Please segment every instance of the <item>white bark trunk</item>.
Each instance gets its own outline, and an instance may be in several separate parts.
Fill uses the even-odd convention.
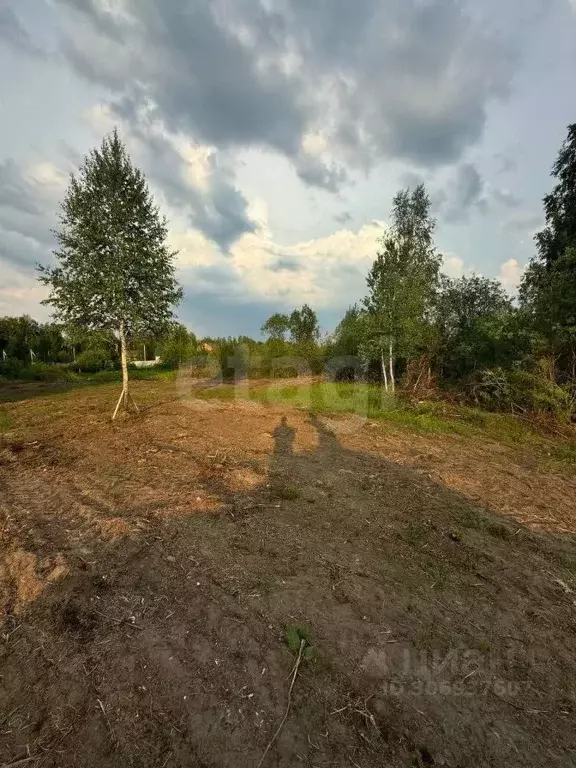
[[[119,332],[121,355],[122,383],[123,385],[121,393],[112,418],[114,421],[121,405],[127,411],[129,394],[128,381],[127,352],[126,337],[123,321],[120,325]]]
[[[395,378],[394,369],[393,346],[393,342],[390,338],[389,347],[389,366],[391,386],[391,391],[394,392],[395,390]]]
[[[386,392],[388,392],[388,379],[386,365],[383,350],[381,353],[381,369],[384,382],[384,387]]]
[[[122,375],[123,389],[125,405],[127,404],[128,390],[128,379],[127,356],[126,340],[123,322],[121,324],[119,334],[120,335],[121,353],[121,361]]]

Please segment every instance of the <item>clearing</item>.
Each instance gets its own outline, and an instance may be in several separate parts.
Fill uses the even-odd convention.
[[[286,721],[261,765],[326,767],[421,766],[481,767],[572,766],[576,764],[574,661],[576,652],[576,480],[573,465],[548,462],[540,444],[503,442],[483,435],[425,433],[387,420],[363,420],[351,414],[312,413],[286,404],[234,400],[214,391],[184,398],[176,382],[167,379],[133,384],[142,414],[110,422],[118,385],[103,385],[54,394],[14,388],[0,412],[0,764],[44,768],[129,766],[257,768],[284,715],[301,639],[306,639]]]

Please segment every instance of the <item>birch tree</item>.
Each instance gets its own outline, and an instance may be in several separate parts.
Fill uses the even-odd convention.
[[[101,142],[101,146],[90,152],[77,174],[71,176],[69,186],[61,206],[60,228],[54,232],[58,245],[55,266],[39,266],[39,280],[50,287],[50,294],[44,303],[51,305],[58,320],[88,329],[111,330],[117,335],[120,344],[122,375],[122,390],[113,417],[115,418],[120,407],[128,408],[129,398],[137,409],[129,392],[127,347],[131,334],[157,331],[166,325],[172,317],[172,308],[181,298],[182,294],[174,275],[174,252],[165,244],[168,232],[166,219],[160,214],[141,171],[134,166],[116,130]]]
[[[389,230],[380,242],[380,248],[367,279],[369,291],[364,303],[367,314],[368,346],[373,356],[377,354],[380,361],[385,388],[394,391],[396,384],[396,362],[399,357],[409,358],[414,354],[425,337],[425,331],[438,282],[441,257],[436,250],[433,240],[435,221],[430,214],[430,201],[423,185],[419,185],[414,191],[402,190],[394,198]]]

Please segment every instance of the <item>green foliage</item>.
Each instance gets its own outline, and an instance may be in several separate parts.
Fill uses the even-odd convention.
[[[18,317],[0,317],[0,357],[16,359],[26,362],[36,360],[43,362],[56,362],[65,354],[66,346],[61,327],[54,323],[41,324],[26,315]]]
[[[306,627],[295,625],[291,625],[286,628],[285,633],[285,637],[286,643],[290,651],[295,654],[299,654],[302,645],[303,647],[302,658],[309,661],[315,658],[315,650],[313,645],[311,644],[309,631]]]
[[[292,341],[296,344],[312,344],[319,338],[319,327],[317,315],[306,303],[299,310],[295,309],[291,314],[289,320],[289,328]]]
[[[546,226],[535,238],[539,256],[532,261],[523,278],[520,295],[523,308],[535,334],[545,340],[548,354],[554,357],[561,378],[576,380],[576,123],[569,126],[567,136],[552,170],[552,175],[558,181],[552,192],[544,198],[544,207]]]
[[[172,316],[171,308],[182,296],[174,277],[174,253],[165,244],[168,231],[166,220],[160,216],[142,172],[133,165],[116,131],[104,139],[100,148],[91,150],[77,175],[73,175],[62,205],[60,229],[55,233],[59,246],[56,252],[57,266],[40,268],[40,280],[51,288],[51,293],[46,301],[63,321],[89,328],[117,331],[123,323],[126,333],[161,328]]]
[[[366,336],[366,315],[356,304],[348,308],[343,318],[336,328],[330,342],[330,351],[333,356],[354,356],[358,355],[362,344]]]
[[[76,361],[73,365],[79,372],[88,373],[94,373],[102,370],[110,366],[110,361],[106,354],[102,351],[97,349],[89,349],[76,357]]]
[[[456,279],[442,278],[440,290],[436,301],[434,331],[434,353],[439,368],[444,378],[458,381],[478,368],[510,364],[517,359],[520,351],[514,322],[515,312],[511,300],[497,280],[473,274]]]
[[[133,334],[154,333],[166,326],[172,317],[172,308],[183,295],[175,279],[174,253],[166,244],[168,231],[166,220],[161,217],[141,171],[134,166],[115,129],[112,134],[104,138],[100,148],[90,151],[77,175],[72,176],[62,207],[59,230],[54,232],[59,246],[55,253],[57,266],[39,267],[39,280],[50,288],[49,298],[43,303],[51,305],[58,319],[67,324],[116,333],[120,339],[125,399],[128,379],[126,341]]]
[[[386,356],[390,377],[393,382],[396,360],[400,357],[409,359],[415,356],[426,340],[428,321],[432,308],[439,276],[440,256],[435,249],[433,241],[435,222],[430,215],[430,201],[422,184],[413,191],[403,190],[394,197],[390,231],[381,241],[381,248],[367,278],[368,294],[364,301],[366,312],[366,339],[362,347],[364,356],[382,360],[382,375],[386,376],[384,361]]]
[[[0,379],[4,379],[25,381],[58,381],[70,379],[70,374],[67,365],[48,364],[40,362],[29,364],[14,358],[10,358],[4,361],[0,361]]]
[[[261,329],[262,335],[268,335],[271,340],[284,341],[287,333],[290,329],[290,318],[285,314],[275,313],[262,325]]]
[[[12,418],[9,412],[4,410],[0,410],[0,433],[6,432],[13,428],[13,424]]]
[[[162,364],[168,367],[177,368],[197,354],[197,341],[195,335],[189,331],[185,326],[179,323],[172,323],[169,328],[168,332],[162,339],[157,347],[158,354],[162,360]]]
[[[576,404],[575,395],[546,378],[542,374],[519,370],[505,370],[501,368],[482,370],[472,377],[469,384],[471,394],[476,403],[486,408],[516,412],[529,412],[549,414],[562,421],[569,421],[574,413]]]
[[[541,261],[549,266],[566,254],[569,249],[576,247],[576,123],[568,126],[567,135],[552,169],[552,176],[557,179],[557,183],[552,192],[544,197],[544,209],[546,221],[546,227],[535,237],[539,256]]]
[[[17,358],[11,357],[4,360],[0,360],[0,376],[9,379],[18,379],[23,378],[25,372],[29,366],[23,361]]]

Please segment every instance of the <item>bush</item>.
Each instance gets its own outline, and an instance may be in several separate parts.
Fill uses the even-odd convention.
[[[16,358],[8,358],[5,360],[0,361],[0,376],[10,379],[17,379],[26,378],[25,373],[26,369],[30,367],[22,361]]]
[[[88,350],[78,355],[73,366],[79,371],[85,373],[95,373],[109,367],[111,362],[107,355],[103,352],[99,350]]]
[[[14,358],[10,358],[0,363],[0,376],[7,379],[27,381],[50,381],[70,380],[70,375],[68,366],[59,364],[50,364],[39,362],[27,364],[20,360]]]
[[[574,395],[568,389],[560,387],[540,374],[524,371],[507,371],[500,368],[482,370],[471,377],[468,384],[470,394],[475,403],[491,410],[531,412],[549,414],[562,421],[570,421],[575,413]]]

